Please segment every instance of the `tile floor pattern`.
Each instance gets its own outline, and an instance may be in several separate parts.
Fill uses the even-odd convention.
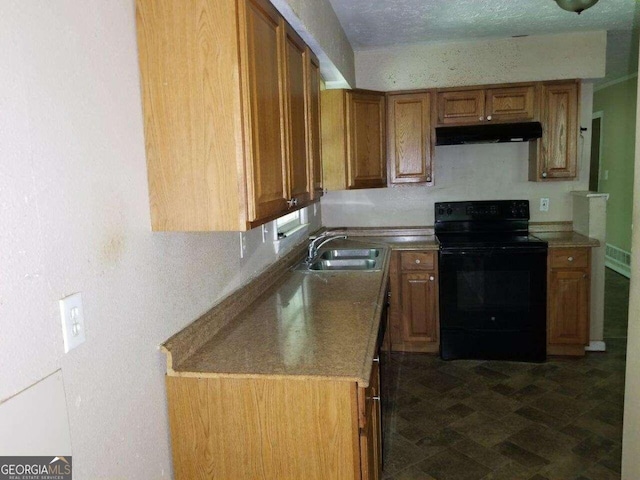
[[[383,443],[384,479],[461,480],[543,480],[547,479],[598,480],[620,479],[620,472],[626,338],[607,339],[607,353],[590,353],[584,358],[576,359],[555,357],[543,364],[462,360],[445,362],[433,355],[393,353],[384,368],[387,375],[383,393],[389,401],[383,401],[385,438]]]

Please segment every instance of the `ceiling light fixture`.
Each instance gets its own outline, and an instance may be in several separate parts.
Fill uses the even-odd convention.
[[[555,0],[559,7],[567,11],[574,12],[578,14],[596,4],[599,0]]]

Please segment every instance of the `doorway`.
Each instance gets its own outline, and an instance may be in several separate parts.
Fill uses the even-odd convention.
[[[595,192],[600,192],[601,160],[602,127],[603,111],[593,113],[591,130],[592,132],[591,146],[590,167],[589,190]]]

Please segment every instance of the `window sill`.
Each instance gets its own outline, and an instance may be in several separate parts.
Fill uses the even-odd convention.
[[[290,231],[286,232],[286,236],[277,240],[273,241],[274,249],[276,254],[280,255],[290,249],[294,246],[300,243],[304,239],[308,238],[309,232],[309,222],[298,226]]]

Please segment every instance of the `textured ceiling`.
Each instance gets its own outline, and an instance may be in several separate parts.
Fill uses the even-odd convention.
[[[530,35],[536,35],[575,31],[608,30],[608,57],[607,78],[625,75],[637,68],[637,35],[633,46],[631,31],[640,17],[640,3],[633,0],[600,0],[596,5],[579,15],[560,9],[553,0],[330,0],[333,7],[354,49],[358,50],[410,44]]]

